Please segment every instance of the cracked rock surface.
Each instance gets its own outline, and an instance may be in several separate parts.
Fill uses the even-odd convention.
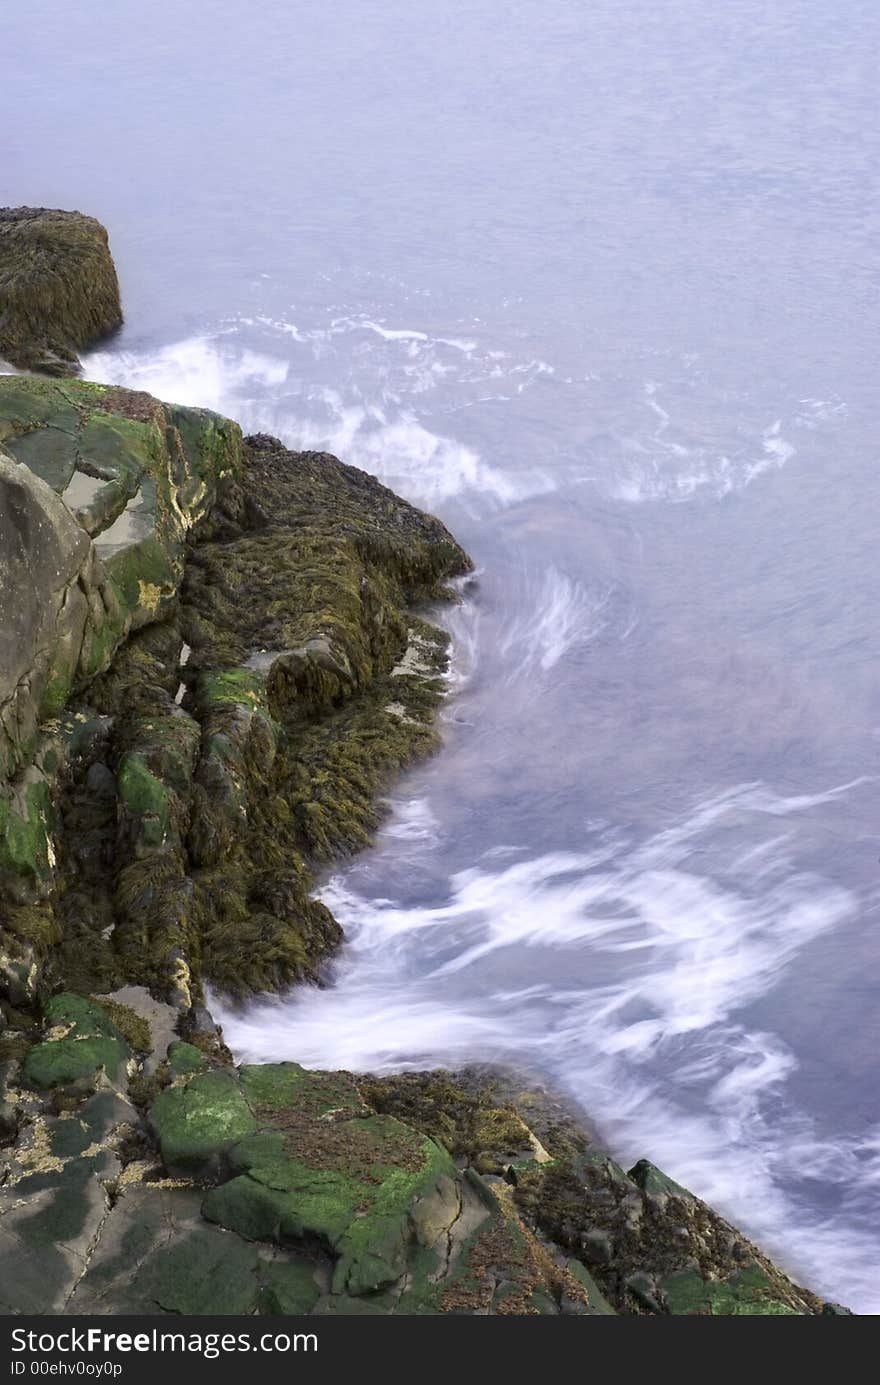
[[[101,1003],[62,993],[47,1003],[43,1027],[21,1060],[8,1063],[4,1081],[18,1133],[6,1150],[0,1198],[0,1238],[4,1268],[0,1306],[5,1313],[255,1314],[680,1315],[810,1315],[842,1311],[800,1288],[715,1213],[645,1160],[626,1173],[547,1095],[493,1070],[359,1079],[348,1073],[311,1072],[294,1063],[233,1066],[217,1035],[196,1045],[175,1039],[150,1074]]]

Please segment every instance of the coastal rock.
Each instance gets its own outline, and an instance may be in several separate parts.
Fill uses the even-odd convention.
[[[645,1159],[627,1173],[570,1114],[559,1100],[506,1071],[467,1070],[457,1074],[442,1071],[360,1079],[360,1087],[373,1105],[442,1134],[450,1149],[476,1163],[486,1159],[501,1166],[512,1186],[512,1198],[520,1218],[543,1240],[566,1253],[582,1282],[593,1287],[594,1309],[628,1314],[709,1315],[812,1315],[826,1311],[820,1299],[792,1282],[771,1261],[708,1206]],[[534,1141],[549,1157],[537,1157]]]
[[[122,1040],[89,1003],[60,995],[46,1010],[46,1033],[25,1055],[21,1082],[12,1081],[8,1095],[23,1127],[13,1147],[8,1185],[0,1193],[0,1238],[20,1276],[5,1289],[5,1312],[170,1313],[569,1315],[807,1315],[844,1311],[800,1289],[704,1204],[652,1166],[639,1163],[630,1175],[599,1149],[553,1098],[503,1073],[423,1073],[357,1081],[348,1073],[309,1072],[293,1062],[232,1067],[176,1039],[154,1076],[147,1123],[122,1089],[89,1088],[127,1049],[89,1052],[76,1071],[66,1065],[72,1047]],[[587,1268],[582,1249],[585,1231],[604,1235],[610,1258]],[[46,1067],[55,1086],[50,1107],[32,1078]],[[482,1176],[474,1169],[482,1154],[504,1167],[503,1175]],[[45,1285],[37,1280],[40,1254],[51,1270]],[[541,1136],[522,1119],[526,1108]]]
[[[146,986],[183,1017],[200,1005],[202,974],[235,996],[317,976],[317,965],[340,941],[341,931],[327,909],[312,897],[312,865],[365,843],[378,822],[377,798],[389,776],[437,743],[431,720],[443,692],[446,639],[410,612],[413,602],[444,595],[444,581],[468,568],[468,560],[441,524],[398,499],[372,478],[322,454],[293,454],[263,435],[244,446],[237,426],[208,412],[162,404],[146,395],[90,383],[0,378],[0,439],[6,448],[7,484],[28,497],[28,521],[12,526],[0,551],[10,609],[33,612],[0,661],[0,889],[9,904],[0,924],[3,971],[16,993],[32,1001],[47,958],[60,984],[108,993],[125,984]],[[42,561],[35,537],[44,534],[51,549]],[[406,650],[416,641],[421,657],[406,664]]]
[[[45,1012],[47,1032],[43,1040],[33,1045],[26,1054],[22,1070],[25,1081],[41,1089],[65,1086],[92,1078],[102,1070],[111,1081],[118,1080],[120,1069],[130,1056],[130,1050],[121,1033],[103,1010],[75,994],[60,994],[49,1000]]]
[[[111,1211],[111,1192],[122,1171],[119,1149],[134,1113],[126,1101],[106,1088],[88,1097],[72,1094],[59,1115],[26,1092],[19,1097],[21,1129],[15,1148],[5,1151],[5,1179],[0,1191],[0,1251],[5,1272],[0,1279],[0,1312],[11,1314],[67,1312],[72,1293],[83,1274]]]
[[[121,325],[122,317],[118,282],[105,228],[96,220],[78,212],[24,207],[0,209],[0,358],[20,368],[62,376],[74,375],[79,367],[77,352]]]
[[[48,484],[29,468],[18,465],[9,453],[0,448],[0,589],[3,595],[4,618],[0,632],[0,774],[7,779],[33,748],[40,719],[57,713],[75,676],[89,610],[85,593],[93,562],[89,538]],[[24,855],[24,846],[16,848],[14,840],[6,847],[10,854]]]
[[[78,1314],[186,1314],[211,1316],[251,1314],[260,1296],[259,1257],[256,1248],[205,1223],[200,1216],[200,1194],[184,1189],[151,1188],[142,1184],[124,1187],[106,1222],[86,1270],[70,1300],[67,1312]]]
[[[159,1095],[150,1112],[150,1122],[156,1134],[164,1163],[172,1174],[216,1175],[221,1166],[221,1159],[230,1146],[256,1130],[256,1120],[231,1072],[220,1070],[198,1074],[184,1085],[170,1087]]]
[[[0,743],[0,774],[12,773],[33,730],[33,721],[57,716],[71,693],[108,667],[115,650],[129,632],[162,617],[176,596],[182,576],[187,535],[208,513],[241,464],[242,444],[237,426],[207,411],[165,407],[148,395],[79,381],[55,382],[23,377],[0,377],[0,443],[6,449],[0,477],[4,492],[4,527],[0,534],[0,575],[16,625],[6,633],[0,666],[0,707],[26,682],[31,716],[24,733]]]

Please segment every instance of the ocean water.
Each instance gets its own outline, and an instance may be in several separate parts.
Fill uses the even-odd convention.
[[[441,618],[455,639],[441,755],[394,787],[376,847],[322,883],[349,937],[325,991],[303,989],[222,1014],[229,1042],[241,1056],[376,1070],[501,1057],[545,1076],[584,1108],[623,1162],[645,1155],[719,1207],[806,1283],[862,1312],[879,1312],[880,1112],[877,1099],[880,659],[875,541],[880,490],[877,354],[880,279],[878,10],[866,0],[741,0],[719,8],[688,0],[443,1],[237,6],[229,0],[102,4],[36,0],[7,19],[0,202],[82,207],[108,224],[124,290],[126,327],[86,361],[87,374],[221,410],[296,447],[328,448],[444,518],[478,567]]]

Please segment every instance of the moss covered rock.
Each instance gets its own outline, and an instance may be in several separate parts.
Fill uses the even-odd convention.
[[[183,1085],[169,1087],[159,1095],[150,1110],[150,1122],[158,1140],[163,1159],[170,1171],[213,1176],[220,1169],[222,1157],[235,1142],[256,1130],[257,1123],[233,1074],[225,1071],[210,1071],[196,1075]]]
[[[197,1046],[181,1041],[175,1041],[169,1045],[167,1055],[168,1066],[173,1077],[186,1076],[205,1070],[209,1066],[207,1057]]]
[[[45,1007],[46,1036],[29,1049],[23,1062],[23,1073],[29,1083],[43,1089],[62,1086],[92,1077],[102,1068],[112,1080],[131,1054],[128,1044],[105,1010],[77,995],[67,993],[54,996]]]
[[[0,356],[20,368],[45,371],[54,375],[72,375],[79,367],[77,352],[118,327],[122,320],[118,281],[105,228],[97,221],[78,212],[32,208],[2,208],[0,212]]]
[[[29,469],[20,465],[0,445],[0,578],[4,615],[0,637],[0,780],[9,779],[35,749],[38,724],[46,716],[56,716],[74,683],[88,613],[88,603],[84,589],[95,575],[90,541],[49,485]],[[5,851],[14,863],[28,860],[31,848],[7,834]]]
[[[695,1270],[683,1270],[660,1281],[658,1287],[660,1296],[667,1312],[672,1315],[803,1315],[811,1311],[805,1303],[798,1306],[787,1297],[780,1296],[769,1275],[754,1262],[720,1280],[708,1279]]]
[[[130,632],[159,621],[177,599],[189,537],[241,466],[242,442],[237,426],[205,411],[165,407],[148,396],[83,382],[2,376],[0,384],[0,582],[9,617],[0,640],[0,892],[21,905],[49,895],[56,881],[55,804],[60,792],[60,776],[76,747],[76,717],[64,746],[58,745],[58,718],[69,716],[65,705],[107,668]],[[163,725],[133,726],[129,753],[121,755],[114,787],[122,801],[132,856],[137,857],[161,846],[186,814],[172,794],[186,797],[199,737],[198,727],[181,713],[166,717]],[[125,705],[129,714],[145,696],[150,706],[149,670],[138,666],[138,686]],[[117,978],[105,972],[93,979],[113,983]]]
[[[235,1176],[207,1195],[203,1211],[208,1219],[252,1239],[286,1242],[316,1239],[338,1256],[332,1282],[333,1292],[359,1295],[395,1283],[405,1271],[409,1244],[415,1233],[414,1210],[421,1199],[432,1192],[441,1176],[454,1177],[456,1170],[446,1151],[410,1127],[367,1110],[349,1078],[305,1071],[292,1063],[242,1069],[241,1084],[260,1128],[227,1150],[228,1165]]]
[[[109,593],[101,584],[103,573],[95,578],[98,588],[90,600],[89,620],[68,687],[104,669],[124,633],[161,617],[180,586],[186,535],[210,511],[222,486],[234,477],[241,463],[241,434],[236,425],[208,411],[164,405],[147,394],[80,381],[55,382],[24,377],[0,377],[0,440],[10,454],[60,496],[82,535],[92,538],[105,570]],[[96,609],[99,596],[105,609]]]

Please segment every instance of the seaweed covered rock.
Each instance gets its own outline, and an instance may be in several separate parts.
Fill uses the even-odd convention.
[[[162,617],[176,597],[183,571],[186,539],[241,463],[241,435],[236,426],[205,411],[168,410],[148,396],[74,381],[63,383],[0,376],[0,586],[6,618],[0,642],[0,777],[9,778],[32,754],[39,725],[61,713],[70,696],[106,668],[127,633]]]
[[[22,207],[0,209],[0,358],[20,368],[61,376],[74,375],[79,367],[77,352],[118,327],[123,322],[118,282],[105,228],[95,219],[74,211]]]
[[[20,998],[33,997],[34,964],[60,936],[49,898],[57,890],[58,802],[66,772],[80,762],[91,775],[92,815],[115,831],[116,787],[132,811],[129,831],[153,842],[167,825],[142,800],[149,785],[136,738],[117,782],[104,762],[110,719],[68,706],[108,665],[131,632],[162,619],[176,602],[191,531],[206,515],[241,464],[242,442],[238,426],[204,411],[165,407],[148,396],[75,381],[61,382],[2,376],[0,388],[0,593],[6,618],[0,641],[0,896],[7,904],[0,917],[0,978]],[[113,984],[115,977],[94,974],[91,982]]]
[[[510,1186],[513,1203],[528,1228],[569,1258],[567,1267],[593,1294],[593,1303],[623,1314],[701,1315],[814,1315],[830,1311],[829,1306],[788,1278],[768,1258],[708,1206],[645,1159],[627,1172],[593,1141],[560,1100],[504,1071],[471,1069],[454,1075],[443,1071],[360,1079],[360,1087],[376,1109],[395,1113],[435,1132],[474,1166],[496,1170]]]
[[[142,984],[183,1010],[196,1001],[202,974],[236,996],[315,976],[342,933],[327,909],[311,897],[313,864],[365,844],[378,820],[377,796],[392,774],[436,743],[431,717],[443,692],[446,640],[412,611],[413,604],[445,594],[444,582],[468,568],[468,560],[440,523],[397,498],[374,479],[323,454],[291,454],[273,439],[257,437],[244,449],[237,426],[204,411],[162,404],[146,395],[89,383],[0,378],[0,440],[6,449],[4,478],[22,503],[7,507],[8,532],[0,549],[5,595],[21,615],[0,665],[0,884],[9,901],[0,946],[7,983],[32,999],[41,960],[51,953],[54,980],[90,991]]]
[[[441,523],[393,495],[375,479],[324,454],[290,452],[276,440],[263,435],[247,439],[247,459],[238,485],[217,508],[187,567],[181,594],[181,631],[187,646],[184,705],[202,726],[201,751],[194,778],[189,848],[199,918],[201,968],[206,976],[234,996],[316,976],[320,960],[339,943],[340,930],[325,907],[311,898],[313,866],[366,844],[379,819],[378,797],[392,775],[437,744],[432,719],[444,691],[446,638],[412,612],[413,605],[443,596],[449,579],[469,570],[469,560]]]

